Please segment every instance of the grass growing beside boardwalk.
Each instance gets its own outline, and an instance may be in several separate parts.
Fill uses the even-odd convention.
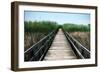
[[[36,43],[45,36],[54,30],[58,27],[56,22],[44,21],[33,21],[35,22],[28,21],[30,22],[25,21],[24,24],[24,46],[25,50],[29,48],[31,46]]]
[[[71,35],[79,42],[85,47],[89,50],[90,50],[90,24],[86,25],[82,25],[72,24],[68,23],[70,24],[66,23],[68,24],[64,24],[63,27],[66,32],[69,32],[70,36]]]
[[[67,23],[63,25],[64,30],[68,32],[77,32],[75,31],[84,32],[89,32],[90,30],[90,24],[86,25],[81,25],[75,24]]]
[[[58,25],[56,22],[46,21],[33,21],[35,22],[27,21],[29,22],[25,21],[24,24],[24,46],[25,50],[28,49],[28,48],[36,43],[45,36],[54,30],[58,27],[63,27],[65,31],[69,32],[71,35],[83,45],[87,48],[91,47],[90,46],[90,24],[86,25],[80,25],[68,23],[62,25]],[[88,37],[83,37],[86,36]]]
[[[33,32],[34,33],[39,32],[44,33],[48,33],[52,31],[57,28],[57,23],[56,22],[44,21],[33,21],[35,22],[28,21],[30,22],[25,21],[24,24],[25,24],[24,29],[25,27],[25,32]]]
[[[90,50],[90,32],[70,32],[70,36],[71,35],[80,43],[89,50]]]

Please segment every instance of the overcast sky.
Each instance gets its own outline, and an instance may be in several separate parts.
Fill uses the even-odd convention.
[[[90,14],[86,14],[74,13],[69,13],[65,12],[67,13],[62,12],[64,13],[58,12],[42,12],[34,11],[36,12],[32,11],[25,11],[24,14],[25,16],[24,17],[25,21],[53,21],[58,23],[59,24],[69,23],[80,24],[84,24],[85,25],[90,24]]]

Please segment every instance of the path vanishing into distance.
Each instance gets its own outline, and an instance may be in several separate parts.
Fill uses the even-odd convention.
[[[78,59],[86,59],[90,58],[90,51],[81,44],[75,39],[71,36],[70,36],[68,32],[66,32],[61,28],[58,29],[52,32],[46,36],[37,43],[28,49],[24,52],[25,56],[25,61],[43,61],[58,60],[63,60]]]
[[[48,51],[45,57],[44,56],[44,61],[47,60],[63,60],[72,59],[76,59],[77,58],[70,45],[63,32],[61,29],[59,29],[54,39],[52,44],[51,45],[51,46]]]

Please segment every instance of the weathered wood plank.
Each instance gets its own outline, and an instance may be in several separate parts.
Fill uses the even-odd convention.
[[[45,60],[64,60],[67,59],[65,60],[70,59],[76,59],[77,58],[72,49],[70,45],[63,32],[60,28],[56,36],[55,37],[54,41],[53,42],[46,55],[44,59]]]

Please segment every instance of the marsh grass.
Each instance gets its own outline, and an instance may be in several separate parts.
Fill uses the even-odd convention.
[[[29,21],[25,21],[24,24],[24,46],[25,50],[28,49],[28,48],[36,43],[45,36],[54,30],[58,27],[56,22],[44,21],[33,21],[35,22]]]
[[[66,30],[68,32],[77,32],[75,31],[79,32],[77,31],[82,32],[89,32],[90,30],[90,24],[86,25],[78,24],[76,24],[67,23],[63,25],[64,30]]]
[[[36,43],[45,36],[54,30],[59,27],[63,28],[63,29],[71,34],[74,38],[80,42],[82,42],[80,43],[84,45],[88,48],[89,48],[89,44],[90,44],[89,40],[90,36],[87,34],[90,34],[90,24],[86,25],[80,25],[76,24],[66,23],[62,25],[58,25],[58,23],[49,21],[32,21],[34,22],[30,21],[25,21],[24,24],[24,46],[25,50],[28,49],[28,48]]]
[[[80,24],[82,25],[74,24],[67,23],[62,26],[66,32],[69,32],[70,34],[71,35],[85,47],[89,50],[90,50],[90,24],[86,25],[84,25]]]
[[[30,22],[25,21],[24,24],[25,24],[24,29],[25,27],[25,32],[33,32],[34,33],[39,32],[44,33],[48,33],[52,31],[57,28],[57,23],[56,22],[44,21],[33,21],[35,22],[28,21]]]
[[[85,47],[89,50],[90,50],[90,32],[70,32],[70,36],[71,35],[78,41]]]

